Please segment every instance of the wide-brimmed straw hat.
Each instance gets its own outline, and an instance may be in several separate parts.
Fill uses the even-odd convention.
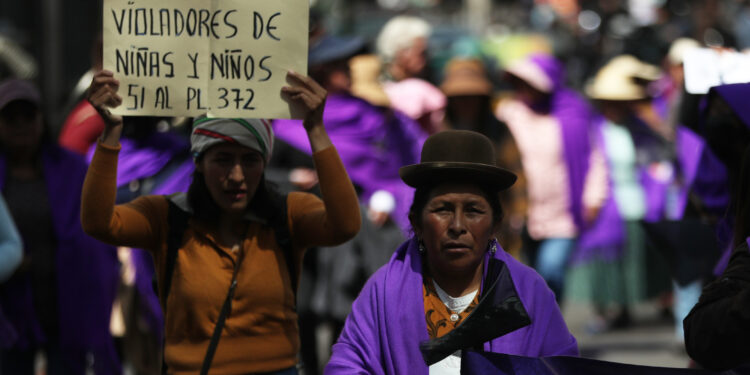
[[[426,140],[422,149],[420,163],[401,167],[399,173],[402,179],[407,185],[417,188],[426,187],[444,182],[476,182],[493,188],[497,191],[506,189],[513,185],[516,180],[516,175],[496,165],[496,154],[491,141],[485,136],[476,132],[464,130],[447,130],[432,135]]]
[[[515,77],[525,82],[540,92],[549,94],[555,89],[555,83],[550,75],[550,72],[546,72],[541,65],[535,62],[535,58],[544,58],[539,53],[516,61],[510,64],[505,70],[506,77],[509,76]],[[551,56],[546,56],[545,60],[553,61]]]
[[[445,72],[445,78],[440,87],[443,93],[447,96],[490,95],[492,92],[492,84],[487,77],[486,71],[481,61],[477,59],[462,59],[451,60],[446,67]]]
[[[367,55],[359,55],[352,58],[349,62],[352,83],[351,88],[352,95],[363,99],[377,106],[388,107],[391,105],[389,98],[378,80],[382,68],[382,64],[380,60],[376,55],[369,54]]]
[[[630,55],[622,55],[614,58],[598,71],[593,80],[585,87],[585,91],[588,96],[593,99],[616,101],[625,101],[645,99],[649,96],[646,85],[647,82],[654,81],[660,78],[661,73],[658,67],[645,63]]]

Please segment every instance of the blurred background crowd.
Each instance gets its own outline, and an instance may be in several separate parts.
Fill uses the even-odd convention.
[[[639,306],[652,305],[654,317],[667,322],[674,347],[684,351],[682,321],[699,299],[703,286],[724,270],[727,250],[735,246],[732,209],[744,148],[750,140],[749,86],[732,85],[698,94],[685,91],[684,59],[692,49],[703,48],[730,53],[750,49],[750,0],[311,0],[309,74],[328,90],[325,124],[360,195],[364,227],[357,237],[334,251],[314,249],[306,256],[298,303],[305,374],[318,374],[363,282],[384,263],[407,236],[411,190],[398,178],[398,167],[419,162],[419,151],[426,136],[448,128],[479,131],[494,141],[499,165],[519,174],[519,182],[502,196],[505,223],[497,236],[504,249],[536,269],[548,282],[570,319],[581,323],[579,333],[592,336],[639,326]],[[14,77],[34,82],[39,90],[16,83],[0,93],[0,114],[10,118],[38,110],[44,120],[35,134],[0,129],[3,195],[24,241],[24,262],[7,280],[0,279],[0,373],[14,374],[10,356],[46,353],[35,364],[82,358],[76,367],[118,374],[121,362],[128,373],[157,374],[159,370],[162,317],[152,283],[153,266],[148,255],[137,249],[100,249],[82,242],[59,222],[75,215],[75,203],[58,208],[69,189],[73,202],[82,177],[57,154],[59,146],[87,158],[104,124],[82,95],[95,71],[101,68],[101,5],[71,0],[0,2],[0,82]],[[118,204],[144,194],[167,194],[187,189],[193,171],[188,142],[190,118],[127,118],[118,173]],[[285,191],[316,191],[317,180],[302,129],[282,119],[273,123],[277,141],[266,175]],[[12,107],[3,95],[24,98],[37,108]],[[93,306],[88,320],[67,318]],[[73,341],[82,349],[72,355],[61,348]],[[68,187],[55,194],[44,194],[59,183]],[[68,256],[88,259],[84,265],[64,260]],[[97,325],[78,337],[70,330]],[[587,320],[580,322],[578,306],[586,306]],[[84,293],[75,293],[84,285],[98,285]],[[49,214],[63,209],[73,212],[66,216]],[[686,357],[682,366],[696,365]],[[117,338],[109,348],[108,335]],[[53,338],[67,343],[56,347]]]

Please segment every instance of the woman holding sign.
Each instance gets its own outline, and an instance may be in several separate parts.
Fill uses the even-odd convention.
[[[169,373],[222,373],[254,373],[295,374],[299,346],[295,294],[304,249],[311,246],[333,246],[352,238],[359,230],[360,218],[356,193],[322,123],[322,113],[327,93],[311,78],[290,72],[288,77],[296,84],[282,89],[282,93],[306,108],[304,124],[313,151],[323,199],[304,193],[292,193],[284,198],[266,185],[264,171],[272,152],[273,134],[269,123],[263,120],[202,118],[195,121],[191,139],[191,148],[195,158],[196,171],[188,193],[168,196],[145,196],[123,205],[114,205],[116,168],[122,120],[107,109],[121,104],[118,81],[111,72],[104,71],[96,75],[89,90],[88,99],[107,122],[87,175],[82,198],[82,222],[86,231],[97,238],[113,244],[148,249],[154,258],[162,303],[166,318],[164,359]]]

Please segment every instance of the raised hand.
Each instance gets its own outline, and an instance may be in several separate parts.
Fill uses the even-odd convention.
[[[282,88],[282,92],[288,95],[292,99],[304,104],[306,111],[303,122],[305,129],[309,131],[313,127],[318,125],[323,126],[323,112],[327,95],[327,91],[320,86],[316,81],[311,78],[289,70],[287,76],[291,78],[294,83],[292,86],[287,86]]]
[[[117,93],[119,86],[119,81],[115,79],[113,73],[107,70],[103,70],[96,73],[87,92],[87,99],[97,111],[104,120],[108,128],[122,124],[122,117],[111,113],[110,108],[114,108],[118,106],[122,103],[122,99]]]

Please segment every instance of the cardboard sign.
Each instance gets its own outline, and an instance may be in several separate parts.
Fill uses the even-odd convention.
[[[286,73],[289,69],[304,74],[307,70],[309,0],[286,0],[278,1],[256,0],[104,0],[103,9],[104,68],[111,71],[120,82],[119,93],[124,103],[113,111],[117,114],[131,116],[195,116],[206,114],[211,117],[279,118],[297,118],[297,111],[281,93],[281,87],[288,85]]]
[[[684,62],[685,85],[688,92],[692,94],[706,94],[711,87],[727,84],[750,82],[750,54],[730,51],[717,51],[712,49],[700,48],[696,48],[686,52]]]

